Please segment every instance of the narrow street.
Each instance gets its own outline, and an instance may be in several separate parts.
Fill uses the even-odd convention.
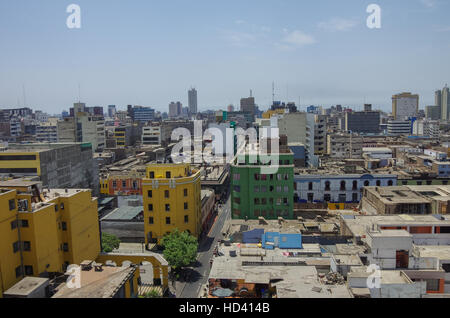
[[[212,258],[214,249],[217,245],[218,241],[222,239],[222,229],[225,223],[225,221],[231,217],[230,196],[226,203],[220,210],[216,220],[211,229],[209,234],[199,243],[199,251],[196,264],[190,270],[192,271],[188,282],[176,282],[180,285],[177,289],[177,298],[197,298],[201,288],[206,282],[208,278],[210,270],[210,261]]]

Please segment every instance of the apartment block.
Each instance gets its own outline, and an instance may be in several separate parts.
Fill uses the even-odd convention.
[[[0,209],[4,212],[0,217],[0,234],[2,238],[0,242],[0,279],[2,292],[15,284],[26,276],[47,276],[52,273],[64,273],[69,264],[78,264],[87,259],[95,259],[100,251],[100,240],[97,207],[97,199],[92,197],[90,190],[61,189],[43,190],[39,182],[19,180],[0,182]]]
[[[202,205],[201,200],[201,171],[192,169],[189,164],[155,164],[147,166],[146,175],[143,181],[144,218],[145,222],[146,244],[153,243],[159,244],[164,235],[171,232],[176,229],[182,232],[187,231],[194,236],[198,237],[201,231],[202,214],[201,209]]]

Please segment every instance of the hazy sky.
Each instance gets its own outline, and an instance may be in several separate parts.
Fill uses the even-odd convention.
[[[382,109],[390,110],[392,94],[410,90],[421,95],[420,107],[434,104],[434,90],[450,82],[450,0],[387,0],[383,1],[337,0],[172,0],[168,1],[136,0],[0,0],[0,107],[24,106],[24,86],[26,106],[56,114],[68,109],[78,98],[78,84],[81,88],[81,100],[89,106],[115,104],[122,110],[127,104],[151,106],[160,111],[167,111],[169,102],[178,100],[187,106],[187,91],[192,85],[198,89],[199,110],[225,108],[230,102],[237,106],[241,97],[247,97],[251,88],[257,102],[264,110],[272,101],[272,80],[276,87],[276,100],[301,101],[302,109],[310,104],[328,106],[338,104],[361,107],[364,101]],[[376,2],[382,9],[382,29],[367,29],[367,6]],[[73,3],[81,6],[81,29],[68,29],[66,7]]]

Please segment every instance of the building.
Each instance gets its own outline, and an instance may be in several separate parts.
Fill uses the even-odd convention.
[[[450,118],[450,94],[448,86],[447,85],[443,88],[442,92],[441,105],[441,119],[445,121],[448,121]]]
[[[57,120],[54,120],[43,123],[40,123],[40,124],[36,126],[36,141],[40,143],[44,142],[53,143],[57,143],[58,141],[58,137]]]
[[[201,230],[201,188],[200,183],[201,175],[201,171],[192,169],[189,164],[156,164],[147,166],[146,177],[143,182],[144,218],[145,222],[146,244],[155,243],[159,244],[164,235],[171,232],[176,229],[182,232],[187,231],[194,236],[199,237]]]
[[[93,189],[95,195],[98,193],[98,167],[93,155],[91,144],[81,143],[74,143],[70,144],[10,144],[6,147],[0,149],[0,176],[7,177],[23,177],[38,176],[45,187],[50,188],[88,188]]]
[[[397,175],[367,174],[348,174],[330,171],[322,174],[301,173],[295,174],[294,179],[296,186],[294,192],[294,201],[301,203],[354,203],[359,203],[362,196],[362,191],[364,187],[375,186],[382,187],[393,186],[397,185]]]
[[[142,140],[141,140],[143,145],[161,145],[161,140],[162,142],[161,135],[161,126],[159,125],[153,125],[149,126],[146,126],[142,127]]]
[[[314,154],[317,155],[323,155],[327,153],[327,131],[326,116],[322,115],[315,115],[314,136]]]
[[[427,119],[434,120],[439,120],[441,117],[441,106],[426,106],[425,109],[425,115]]]
[[[256,109],[255,98],[253,97],[250,97],[246,98],[242,98],[240,101],[240,108],[241,112],[247,112],[253,114],[251,115],[255,115]]]
[[[214,221],[214,217],[216,216],[216,196],[214,190],[210,189],[202,189],[201,192],[201,234],[206,235],[210,229]]]
[[[116,114],[117,110],[116,109],[116,105],[108,105],[108,117],[110,118],[114,118]]]
[[[348,159],[357,159],[362,157],[363,139],[362,137],[356,134],[348,132],[339,133],[329,134],[327,137],[327,152],[329,156],[333,158]]]
[[[72,288],[65,284],[59,285],[53,298],[88,298],[92,299],[99,298],[134,298],[138,296],[138,283],[140,275],[139,267],[135,265],[121,267],[105,266],[102,264],[97,264],[92,261],[86,260],[81,263],[79,282],[79,288]]]
[[[392,112],[394,119],[399,120],[403,120],[412,117],[416,117],[419,112],[419,95],[414,95],[409,92],[405,92],[392,97]]]
[[[412,124],[410,120],[389,120],[388,123],[388,134],[390,135],[399,136],[403,135],[408,136],[412,134]]]
[[[231,200],[232,218],[237,219],[257,219],[261,216],[270,219],[276,219],[282,217],[289,219],[293,219],[293,182],[294,172],[293,153],[286,147],[280,146],[280,150],[278,154],[268,152],[270,156],[259,154],[255,163],[249,154],[238,154],[231,166]],[[273,174],[266,174],[262,173],[264,167],[271,163],[265,163],[271,156],[278,156],[279,162],[277,172]]]
[[[100,194],[108,196],[127,195],[142,195],[142,180],[145,176],[145,172],[142,172],[138,169],[127,171],[112,171],[106,174],[101,173],[100,178]]]
[[[100,239],[97,209],[97,199],[92,197],[90,190],[60,189],[42,190],[39,182],[19,180],[0,182],[0,208],[2,212],[0,216],[0,234],[2,238],[0,242],[0,270],[1,280],[0,288],[2,293],[26,276],[48,276],[52,273],[64,273],[69,264],[80,264],[83,260],[96,258],[100,251]]]
[[[380,131],[380,112],[376,111],[366,111],[362,112],[349,112],[345,113],[345,130],[356,133],[369,134],[378,134]]]
[[[444,186],[428,185],[426,186],[408,186],[386,187],[365,187],[363,190],[363,197],[361,201],[361,209],[368,213],[384,215],[397,214],[415,214],[419,215],[430,214],[440,214],[444,215],[450,213],[450,186]]]
[[[169,105],[169,117],[172,118],[176,118],[181,116],[182,112],[182,106],[181,102],[171,102]]]
[[[133,115],[132,119],[137,122],[141,122],[146,123],[154,120],[155,118],[155,110],[149,107],[138,106],[134,106],[136,107],[133,107]]]
[[[197,89],[193,88],[192,89],[188,91],[188,102],[189,112],[192,114],[196,114],[198,110]]]

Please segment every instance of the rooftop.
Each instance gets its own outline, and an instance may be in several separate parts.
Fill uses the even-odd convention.
[[[4,293],[5,296],[11,295],[12,296],[21,296],[25,297],[29,295],[34,291],[37,289],[49,284],[49,280],[47,278],[31,277],[25,277],[20,281],[6,291]]]

